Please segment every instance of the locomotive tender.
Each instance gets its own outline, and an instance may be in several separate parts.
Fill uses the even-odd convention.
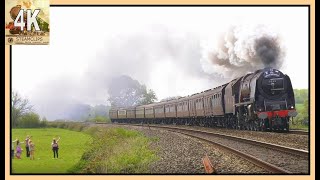
[[[202,92],[172,100],[158,102],[150,104],[127,108],[113,108],[108,112],[112,122],[125,123],[138,123],[161,124],[174,124],[197,125],[211,127],[217,126],[229,128],[268,131],[289,131],[289,121],[290,117],[294,117],[298,114],[295,109],[295,102],[293,90],[290,78],[278,70],[270,68],[264,68],[235,79],[230,82],[214,88],[206,90]]]

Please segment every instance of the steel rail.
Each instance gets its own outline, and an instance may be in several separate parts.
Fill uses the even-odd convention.
[[[270,143],[254,140],[245,138],[228,135],[224,134],[211,132],[207,131],[203,131],[199,130],[191,129],[176,127],[165,126],[149,125],[149,127],[154,127],[170,129],[183,130],[183,131],[194,132],[210,135],[219,137],[236,141],[238,141],[249,144],[256,145],[262,147],[279,151],[286,153],[290,153],[290,154],[299,156],[304,157],[309,157],[309,152],[305,150],[288,147]],[[139,126],[144,126],[142,125],[136,125]],[[128,124],[126,125],[130,125],[132,124]]]
[[[298,130],[290,130],[289,133],[290,134],[304,135],[309,135],[309,132],[308,131]]]

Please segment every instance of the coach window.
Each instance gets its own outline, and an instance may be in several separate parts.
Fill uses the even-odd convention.
[[[213,108],[214,106],[214,98],[212,96],[211,105]]]
[[[203,99],[204,98],[201,98],[200,106],[200,110],[201,109],[205,108],[202,106],[204,106]]]
[[[215,97],[215,105],[217,105],[218,94],[216,94]]]
[[[212,96],[212,100],[211,103],[214,108],[214,96]]]
[[[198,100],[195,100],[195,108],[198,109]]]
[[[195,106],[197,110],[198,108],[198,100],[199,99],[195,100]]]

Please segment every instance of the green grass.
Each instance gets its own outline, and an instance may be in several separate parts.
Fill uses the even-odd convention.
[[[309,127],[304,125],[298,124],[293,124],[295,125],[291,124],[290,125],[290,129],[293,130],[301,130],[308,131],[309,129]]]
[[[309,129],[307,128],[310,128],[306,125],[301,124],[301,122],[299,122],[299,119],[303,118],[300,116],[302,116],[301,112],[302,112],[304,108],[304,104],[296,104],[296,109],[298,113],[298,117],[297,115],[294,119],[295,123],[293,124],[291,121],[290,128],[291,129],[303,130],[308,131]]]
[[[22,156],[21,154],[22,159],[18,159],[14,158],[12,162],[13,173],[54,173],[67,173],[69,169],[75,165],[80,159],[82,155],[88,147],[88,143],[93,139],[89,135],[82,132],[77,132],[63,129],[50,128],[46,129],[12,129],[12,139],[18,138],[22,143],[28,134],[33,136],[31,138],[35,145],[35,160],[31,160],[26,157],[25,144],[20,145],[23,149]],[[60,136],[61,138],[59,142],[59,159],[53,159],[53,153],[51,147],[52,138],[56,137]]]
[[[149,149],[149,144],[151,141],[155,141],[155,139],[151,139],[146,137],[138,131],[126,130],[122,128],[105,129],[94,127],[87,130],[87,131],[94,135],[95,139],[91,145],[90,144],[91,149],[82,155],[81,161],[70,170],[71,173],[96,173],[119,174],[149,173],[149,164],[157,159],[156,152]]]
[[[302,111],[304,107],[303,108],[303,104],[295,104],[296,107],[295,107],[297,111],[298,112]]]

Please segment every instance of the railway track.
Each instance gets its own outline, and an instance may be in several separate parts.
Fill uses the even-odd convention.
[[[290,134],[304,135],[309,135],[309,132],[308,131],[298,130],[290,130],[289,133]]]
[[[219,148],[229,152],[254,164],[272,173],[279,174],[289,174],[293,173],[284,169],[271,164],[265,161],[259,159],[255,157],[244,153],[233,148],[231,148],[220,143],[214,142],[214,141],[199,137],[199,136],[194,135],[186,133],[180,132],[178,132],[178,133],[186,135],[200,140],[204,141],[213,145]],[[176,132],[177,131],[174,131],[172,132]],[[171,129],[170,131],[172,131]]]
[[[304,174],[308,173],[308,166],[309,152],[304,150],[287,147],[269,143],[248,139],[233,136],[217,133],[207,131],[203,131],[169,126],[147,125],[119,124],[120,125],[140,126],[165,129],[171,131],[179,133],[199,139],[205,141],[245,159],[258,166],[263,168],[272,173],[279,174],[289,174],[293,173]]]

